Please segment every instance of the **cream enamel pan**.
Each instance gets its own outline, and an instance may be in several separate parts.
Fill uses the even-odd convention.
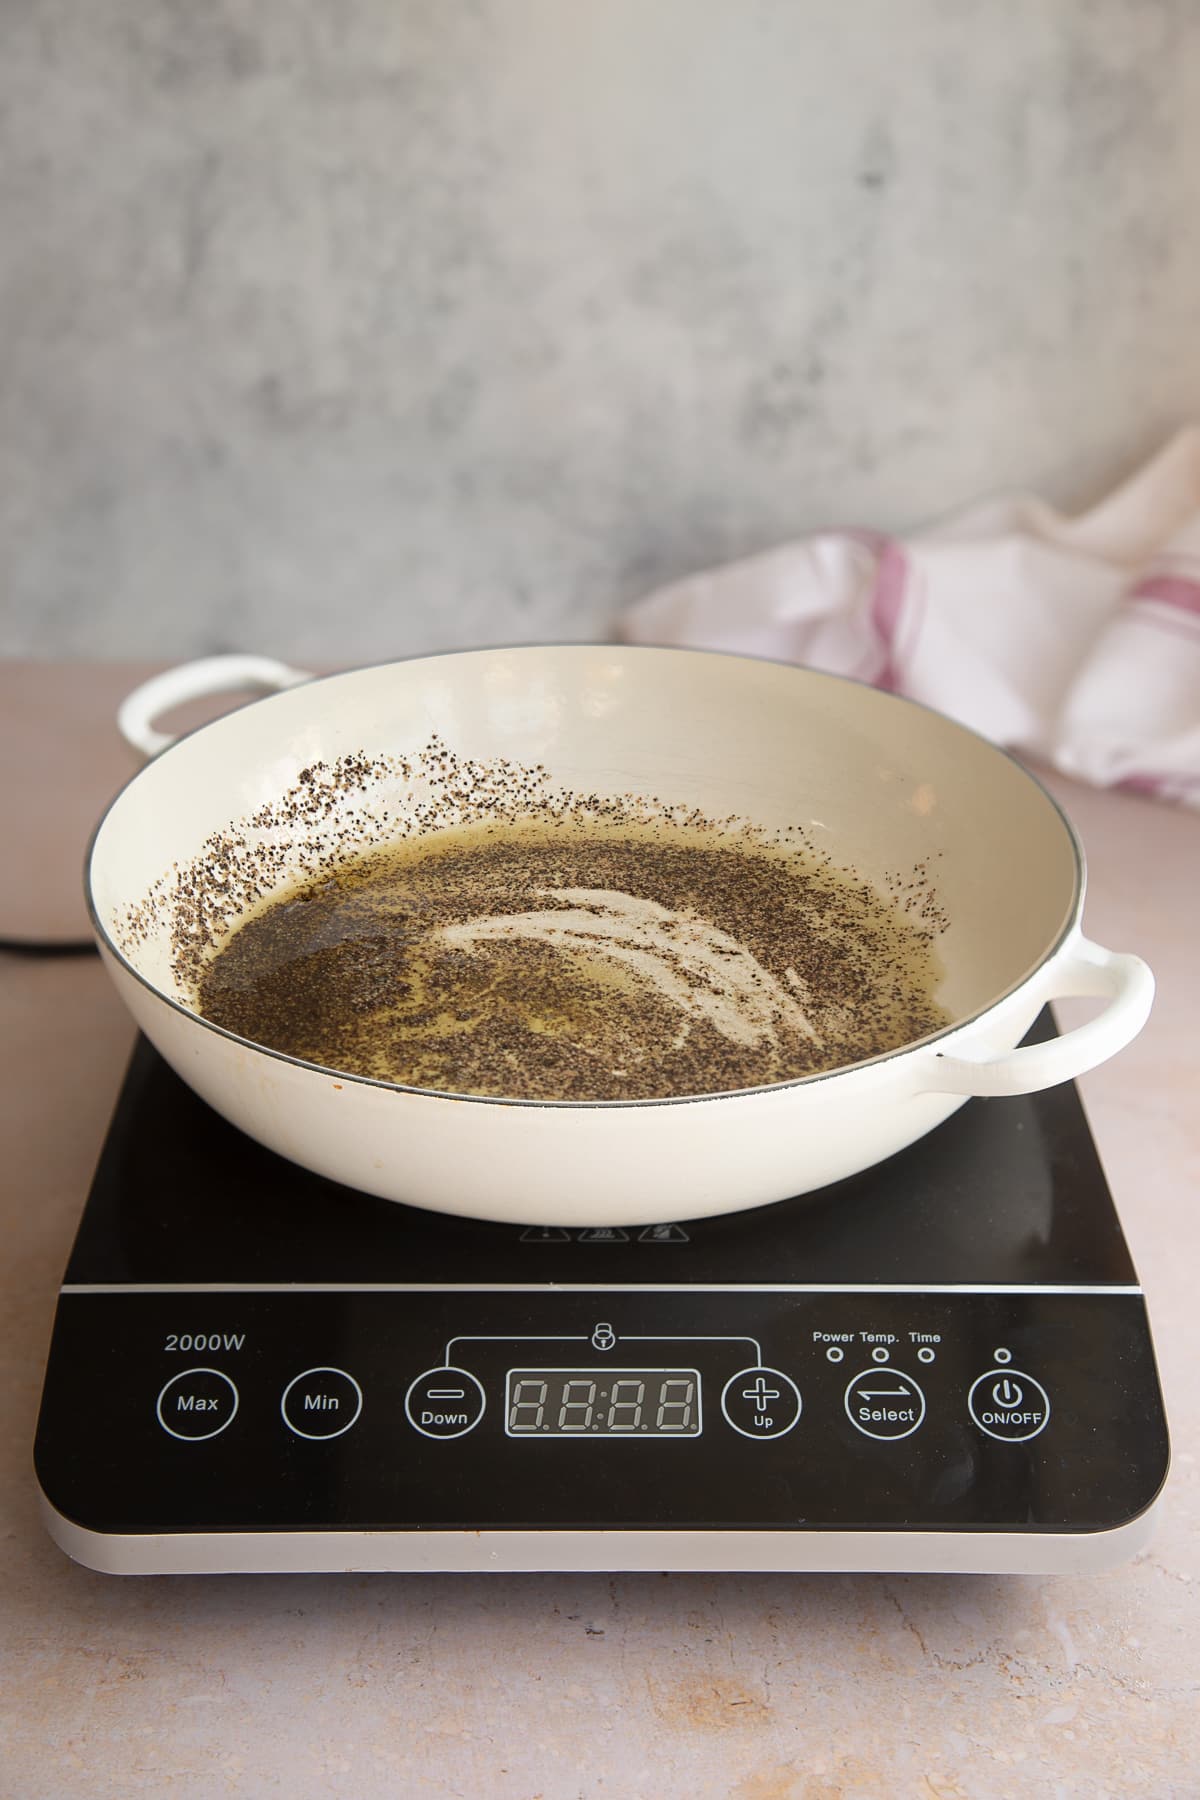
[[[570,1226],[634,1225],[739,1210],[814,1190],[885,1159],[939,1125],[969,1097],[1028,1093],[1075,1077],[1122,1049],[1144,1024],[1154,980],[1138,957],[1104,950],[1083,936],[1084,861],[1076,836],[1054,800],[1016,761],[956,723],[913,703],[840,678],[749,658],[645,648],[575,646],[489,650],[395,662],[315,680],[262,658],[229,657],[184,666],[145,685],[121,708],[122,731],[150,760],[117,797],[98,826],[87,858],[86,889],[96,936],[113,981],[138,1024],[184,1081],[237,1127],[294,1162],[362,1191],[440,1211],[502,1221]],[[549,781],[577,793],[619,796],[632,791],[719,817],[736,813],[768,831],[793,826],[881,889],[892,872],[925,868],[947,923],[937,945],[946,973],[938,995],[953,1020],[944,1031],[864,1063],[773,1087],[669,1100],[549,1103],[456,1096],[377,1083],[297,1061],[231,1035],[198,1016],[178,971],[179,910],[168,902],[177,869],[206,873],[206,845],[245,835],[314,765],[409,764],[434,737],[466,764],[544,766]],[[309,857],[326,842],[376,841],[410,798],[399,778],[369,794],[334,794],[326,817],[304,824]],[[250,686],[277,690],[172,743],[152,722],[181,700]],[[1044,1003],[1068,995],[1098,995],[1106,1004],[1085,1024],[1048,1043],[1017,1047]],[[287,883],[290,839],[275,829],[271,879]]]

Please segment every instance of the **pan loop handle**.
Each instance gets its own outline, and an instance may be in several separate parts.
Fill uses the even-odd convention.
[[[156,729],[154,719],[189,700],[254,689],[273,694],[313,679],[310,674],[270,658],[252,655],[230,654],[194,660],[150,678],[126,698],[117,712],[117,726],[126,742],[145,758],[152,758],[178,740],[175,736]]]
[[[978,1096],[1018,1095],[1040,1091],[1086,1073],[1119,1052],[1138,1034],[1150,1014],[1155,988],[1153,973],[1138,956],[1109,951],[1079,933],[1048,972],[1043,1001],[1072,997],[1104,997],[1110,1002],[1099,1015],[1049,1041],[1022,1046],[998,1055],[935,1055],[925,1085],[930,1090]]]

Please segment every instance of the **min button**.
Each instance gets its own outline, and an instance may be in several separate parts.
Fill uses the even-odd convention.
[[[165,1384],[157,1399],[156,1412],[159,1423],[172,1437],[186,1441],[200,1441],[215,1437],[227,1428],[238,1411],[238,1391],[232,1380],[222,1372],[209,1368],[195,1368],[180,1372]]]
[[[283,1419],[294,1434],[309,1439],[330,1439],[341,1435],[355,1424],[362,1410],[363,1398],[360,1386],[347,1372],[331,1367],[318,1367],[303,1372],[290,1381],[282,1394],[281,1407]]]

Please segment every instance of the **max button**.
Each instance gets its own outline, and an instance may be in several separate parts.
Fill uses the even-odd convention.
[[[237,1413],[239,1401],[237,1388],[231,1379],[221,1371],[209,1368],[195,1368],[180,1372],[165,1384],[159,1394],[156,1405],[156,1415],[161,1426],[172,1437],[185,1441],[201,1441],[215,1437],[226,1429]]]

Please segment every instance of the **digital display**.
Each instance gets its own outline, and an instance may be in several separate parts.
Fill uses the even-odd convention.
[[[699,1373],[692,1369],[643,1369],[602,1367],[586,1369],[513,1369],[508,1372],[506,1391],[506,1434],[514,1438],[630,1438],[636,1440],[699,1437],[702,1427]]]

